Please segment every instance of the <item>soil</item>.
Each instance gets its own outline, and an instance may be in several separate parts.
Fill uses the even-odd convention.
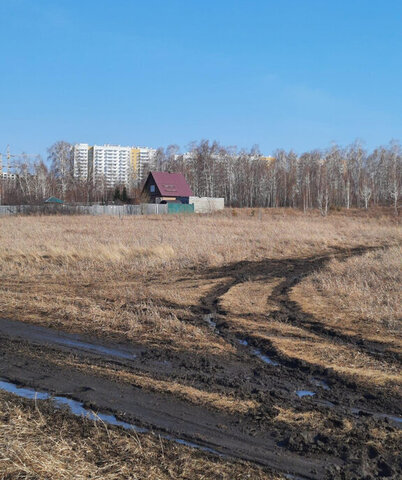
[[[223,280],[205,296],[199,304],[192,307],[192,312],[206,328],[210,328],[236,348],[236,356],[198,356],[190,352],[173,351],[167,348],[154,349],[120,340],[96,339],[6,319],[0,319],[0,377],[13,383],[77,400],[96,411],[113,413],[117,418],[208,447],[228,456],[252,461],[297,478],[314,479],[401,478],[402,464],[400,457],[400,421],[387,416],[400,417],[402,413],[402,401],[396,390],[365,387],[332,371],[282,356],[269,343],[252,337],[241,337],[233,330],[219,299],[233,286],[247,280],[285,278],[274,290],[269,300],[277,308],[265,317],[305,328],[322,338],[346,345],[353,345],[370,357],[400,365],[400,356],[385,345],[369,342],[360,337],[351,337],[324,327],[289,299],[289,290],[305,276],[322,267],[334,255],[341,259],[360,254],[368,249],[357,248],[350,250],[340,250],[331,255],[301,259],[263,260],[254,263],[246,261],[196,273],[198,279]],[[196,405],[166,393],[150,391],[125,382],[96,375],[91,369],[79,370],[47,361],[48,356],[70,355],[88,365],[111,366],[118,371],[151,374],[153,378],[180,381],[200,389],[257,401],[261,407],[246,414],[231,414],[203,406]],[[301,413],[313,411],[325,420],[323,430],[275,421],[278,406]],[[383,432],[383,441],[378,445],[372,435],[373,430]],[[310,390],[314,395],[298,396],[297,391]],[[267,355],[274,363],[263,361],[261,355]],[[188,276],[177,279],[178,287]],[[352,426],[344,431],[345,420]]]

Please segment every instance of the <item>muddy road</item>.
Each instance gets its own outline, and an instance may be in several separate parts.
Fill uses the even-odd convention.
[[[197,274],[201,280],[210,279],[216,285],[191,310],[204,328],[209,328],[235,348],[236,354],[230,357],[198,356],[192,353],[150,348],[116,339],[98,338],[64,332],[6,319],[0,319],[0,379],[41,392],[82,402],[85,408],[115,415],[117,419],[157,432],[174,439],[181,439],[231,457],[249,460],[283,473],[306,479],[400,478],[402,467],[400,458],[401,398],[396,390],[382,390],[365,387],[324,368],[282,355],[269,343],[251,335],[241,335],[233,329],[227,313],[222,305],[222,297],[233,287],[256,278],[267,281],[279,277],[283,279],[274,289],[268,301],[276,307],[260,320],[265,323],[271,319],[307,329],[321,338],[346,346],[351,345],[373,358],[400,366],[400,356],[385,345],[346,335],[322,326],[310,315],[304,313],[289,297],[290,289],[307,275],[322,267],[335,256],[341,260],[368,250],[361,248],[307,259],[262,260],[258,262],[242,262],[217,269],[209,269]],[[202,391],[255,401],[258,407],[242,413],[232,413],[207,405],[198,405],[179,396],[130,382],[128,374],[145,374],[158,380],[180,382]],[[320,428],[313,422],[310,426],[274,421],[279,408],[295,410],[301,415],[311,412],[323,419]],[[372,431],[385,432],[382,448],[371,445]],[[113,378],[100,373],[114,371]]]

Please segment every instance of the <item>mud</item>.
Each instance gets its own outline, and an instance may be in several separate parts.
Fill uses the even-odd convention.
[[[112,344],[111,343],[105,344],[100,341],[94,342],[93,338],[87,338],[83,336],[59,331],[30,324],[29,329],[25,328],[21,328],[21,323],[5,319],[1,319],[0,326],[0,335],[5,334],[16,339],[28,341],[31,343],[45,345],[57,345],[61,348],[81,350],[88,353],[94,353],[99,355],[119,358],[129,360],[134,360],[143,349],[139,348],[135,349],[132,345]]]
[[[22,398],[38,400],[50,400],[57,409],[67,408],[73,415],[85,418],[96,422],[100,421],[107,424],[124,428],[126,430],[133,431],[137,433],[148,433],[149,429],[137,426],[131,423],[125,422],[117,419],[115,415],[98,412],[94,413],[91,409],[84,407],[83,403],[66,397],[52,396],[47,393],[21,387],[9,382],[5,382],[0,379],[0,390],[12,393]],[[186,446],[204,451],[219,456],[219,452],[210,448],[201,446],[201,445],[171,436],[162,434],[160,437]]]
[[[90,409],[123,423],[159,433],[170,439],[233,457],[249,460],[287,474],[289,478],[319,479],[400,478],[402,467],[399,455],[401,446],[395,439],[401,427],[401,399],[394,391],[366,388],[338,375],[333,371],[284,357],[268,343],[252,337],[239,338],[226,319],[227,314],[220,305],[220,298],[233,286],[246,280],[284,278],[283,282],[276,287],[269,301],[275,303],[277,309],[268,315],[272,318],[306,328],[325,339],[330,338],[345,345],[353,345],[374,358],[385,358],[394,363],[400,362],[400,357],[385,346],[342,335],[318,325],[311,316],[304,313],[289,298],[289,290],[305,276],[322,267],[332,256],[322,256],[304,259],[264,260],[257,262],[243,262],[201,272],[199,279],[223,280],[191,309],[198,322],[236,347],[236,355],[231,357],[198,356],[190,352],[173,352],[168,348],[152,349],[126,342],[115,343],[8,320],[0,320],[0,375],[5,381],[49,395],[75,402],[86,411]],[[112,380],[92,373],[90,369],[82,371],[49,362],[46,358],[59,355],[70,355],[88,365],[111,366],[117,371],[150,374],[156,379],[177,380],[203,390],[257,401],[261,407],[244,415],[227,413],[203,406],[195,405],[172,395],[149,391],[116,379]],[[313,411],[325,419],[324,428],[304,427],[276,421],[277,407],[292,409],[301,414]],[[386,439],[380,447],[372,447],[372,430],[383,431]],[[333,253],[341,259],[362,253],[364,248]],[[349,432],[342,431],[345,420],[351,425]]]

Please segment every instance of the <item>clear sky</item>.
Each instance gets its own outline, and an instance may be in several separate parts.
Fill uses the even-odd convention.
[[[402,137],[402,0],[394,0],[102,0],[0,0],[0,154],[10,144],[12,151],[45,154],[47,147],[57,140],[91,143],[139,144],[157,147],[176,143],[184,149],[191,140],[215,139],[224,144],[247,148],[256,143],[267,154],[280,147],[298,151],[329,146],[333,141],[346,145],[358,138],[369,148]]]

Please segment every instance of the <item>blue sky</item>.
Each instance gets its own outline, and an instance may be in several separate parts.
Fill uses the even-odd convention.
[[[47,147],[60,138],[70,142],[137,144],[158,147],[176,143],[184,149],[191,140],[215,139],[224,144],[247,148],[257,143],[266,154],[281,147],[298,151],[329,146],[333,141],[346,145],[358,138],[369,148],[402,137],[402,0],[320,0],[243,0],[163,0],[0,0],[0,154],[9,143],[12,151],[45,154]]]

